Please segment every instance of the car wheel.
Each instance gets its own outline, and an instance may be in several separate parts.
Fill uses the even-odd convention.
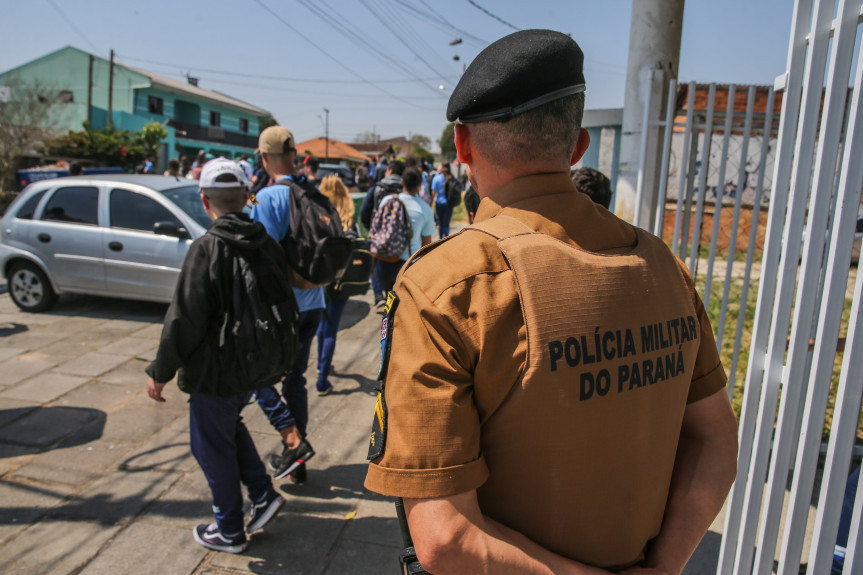
[[[56,302],[57,296],[44,272],[35,265],[28,262],[20,262],[13,265],[8,276],[8,291],[13,301],[22,311],[36,313],[46,311]]]

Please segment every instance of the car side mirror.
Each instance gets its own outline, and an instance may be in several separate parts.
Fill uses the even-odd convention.
[[[187,229],[175,222],[169,221],[162,221],[154,223],[153,230],[154,234],[175,237],[182,239],[188,239],[191,237]]]

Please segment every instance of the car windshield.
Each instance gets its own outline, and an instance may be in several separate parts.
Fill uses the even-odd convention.
[[[204,209],[200,197],[197,185],[192,185],[176,188],[162,190],[163,195],[173,202],[205,229],[213,222]]]

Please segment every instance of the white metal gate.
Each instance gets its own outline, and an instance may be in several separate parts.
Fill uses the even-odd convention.
[[[770,177],[767,222],[758,285],[740,417],[738,475],[728,499],[717,574],[770,574],[778,551],[778,574],[797,574],[804,563],[809,574],[830,574],[845,486],[857,435],[863,396],[863,320],[863,274],[857,274],[849,319],[843,320],[851,256],[863,182],[863,53],[857,39],[863,15],[861,0],[795,0],[786,72],[775,81],[775,89],[782,92],[781,116],[774,118],[772,91],[763,114],[754,114],[755,87],[709,87],[706,111],[695,112],[695,83],[689,86],[686,122],[678,159],[671,158],[675,84],[670,87],[667,118],[645,124],[665,130],[654,234],[662,235],[666,189],[674,184],[673,171],[679,167],[672,249],[687,261],[702,290],[705,307],[718,298],[717,344],[722,349],[728,324],[735,320],[729,390],[732,394],[741,348],[747,296],[753,278],[758,215],[766,194],[765,178]],[[760,161],[755,180],[752,226],[745,263],[735,261],[735,248],[743,196],[752,174],[740,167],[752,153],[751,147],[760,137]],[[739,155],[735,198],[723,200],[721,190],[715,194],[709,250],[700,256],[700,234],[709,200],[709,170],[718,168],[717,191],[725,187],[730,142],[738,146]],[[863,499],[863,487],[855,504],[843,573],[863,573],[863,532],[860,528]],[[847,331],[825,456],[821,457],[822,438],[841,328]],[[724,270],[715,267],[722,212],[728,210],[731,215],[731,238]],[[742,292],[736,316],[729,312],[729,291],[734,284]],[[735,94],[746,90],[746,114],[734,113]],[[717,91],[728,89],[728,105],[724,114],[715,105]],[[766,162],[772,143],[776,148],[770,174]],[[806,531],[813,533],[808,554],[804,557]],[[809,521],[810,503],[817,498],[815,518]],[[744,125],[735,137],[735,121]],[[857,70],[852,74],[852,61],[857,56]]]

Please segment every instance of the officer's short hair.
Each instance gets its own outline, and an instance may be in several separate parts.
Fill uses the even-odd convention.
[[[551,157],[560,156],[569,159],[575,148],[581,128],[584,106],[584,93],[579,93],[562,98],[523,113],[506,120],[495,120],[464,125],[469,131],[472,143],[476,145],[485,159],[495,165],[502,166],[534,162]]]
[[[405,162],[398,160],[392,160],[389,165],[389,169],[391,170],[392,174],[402,176],[405,170]]]

